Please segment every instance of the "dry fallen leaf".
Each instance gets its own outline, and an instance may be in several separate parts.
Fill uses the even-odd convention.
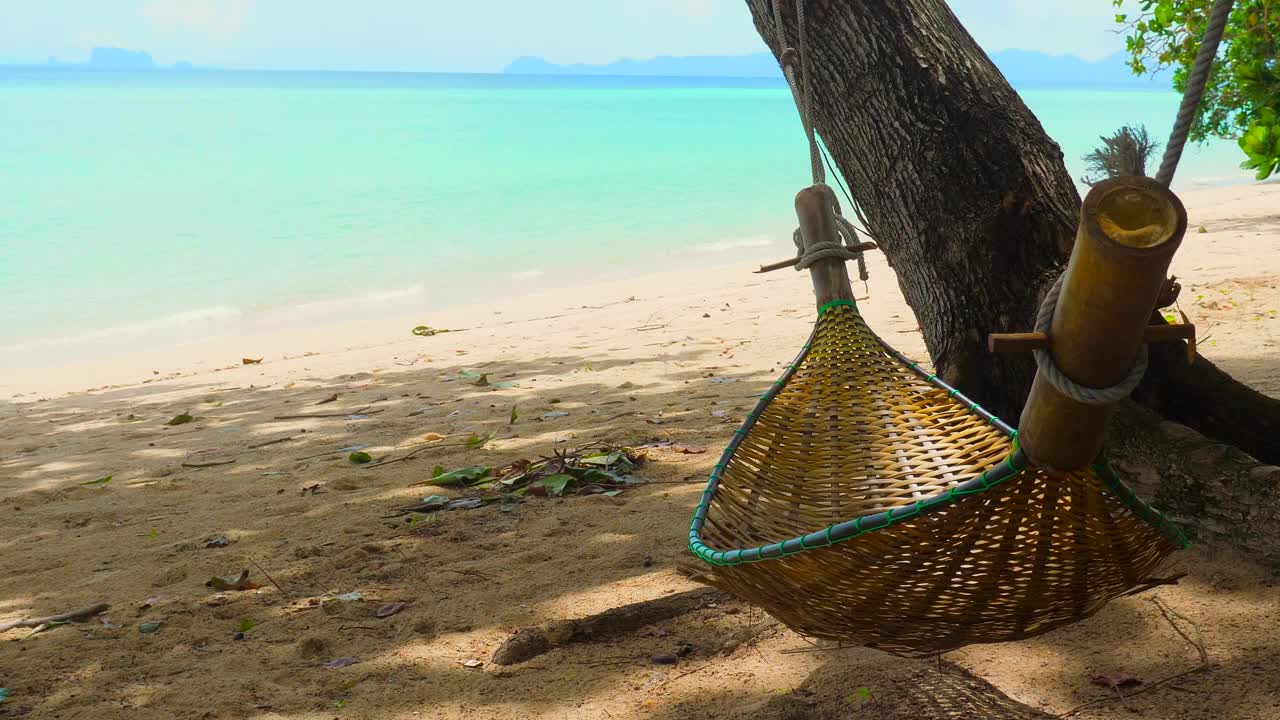
[[[440,440],[445,438],[446,436],[439,433],[433,432],[428,432],[422,437],[423,441],[428,442],[432,442]]]
[[[319,405],[334,402],[338,399],[338,394],[334,393],[328,397],[314,404]]]
[[[263,358],[258,358],[254,359],[245,357],[247,358],[242,358],[242,365],[258,364],[262,364]]]
[[[404,609],[408,605],[404,602],[394,602],[381,606],[375,613],[376,618],[386,618],[395,615]]]
[[[676,445],[671,449],[675,452],[683,454],[701,454],[707,452],[706,447],[694,446]]]

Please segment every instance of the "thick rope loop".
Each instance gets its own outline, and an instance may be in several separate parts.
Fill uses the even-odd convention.
[[[807,269],[821,259],[835,259],[845,261],[852,260],[857,261],[861,280],[866,281],[868,276],[863,252],[852,249],[859,244],[857,229],[850,221],[842,216],[837,205],[831,205],[830,210],[835,221],[838,235],[843,241],[843,245],[838,241],[825,241],[806,246],[801,230],[797,228],[793,233],[793,241],[796,247],[798,261],[794,269],[801,271]]]
[[[1040,372],[1062,394],[1081,403],[1091,405],[1109,405],[1127,397],[1140,384],[1148,365],[1148,349],[1144,342],[1140,347],[1138,356],[1128,375],[1117,384],[1107,388],[1092,388],[1078,384],[1064,373],[1056,364],[1048,350],[1035,350],[1033,353]],[[1048,334],[1052,324],[1052,320],[1061,291],[1065,274],[1058,277],[1040,305],[1035,326],[1037,332]]]
[[[1201,46],[1189,75],[1182,101],[1156,177],[1157,181],[1166,187],[1170,186],[1200,104],[1227,23],[1235,0],[1216,0],[1207,23]]]

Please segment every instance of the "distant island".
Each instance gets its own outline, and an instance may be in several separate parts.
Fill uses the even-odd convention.
[[[681,57],[661,56],[646,60],[624,59],[603,65],[579,64],[560,65],[537,57],[521,57],[504,67],[503,74],[540,75],[578,75],[781,78],[777,62],[770,52],[736,56],[701,56]],[[1120,52],[1092,63],[1071,55],[1055,55],[1023,50],[1006,50],[990,54],[993,61],[1009,81],[1017,87],[1106,87],[1164,89],[1170,87],[1169,74],[1152,77],[1134,77]]]
[[[143,71],[154,70],[192,70],[197,68],[189,61],[177,61],[170,67],[159,65],[148,52],[114,47],[95,47],[90,52],[88,60],[84,62],[65,62],[51,55],[43,65],[47,67],[74,69]],[[17,61],[4,62],[0,60],[0,65],[10,65],[26,67],[36,66],[34,64]]]

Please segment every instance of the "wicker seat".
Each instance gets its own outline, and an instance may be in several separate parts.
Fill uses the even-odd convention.
[[[1186,542],[1175,526],[1140,500],[1104,463],[1080,472],[1054,475],[1033,467],[1018,447],[1015,430],[889,347],[868,328],[852,301],[839,300],[823,306],[812,336],[796,360],[750,414],[716,466],[693,519],[689,547],[715,567],[709,582],[759,605],[797,632],[813,637],[850,641],[907,656],[935,654],[967,644],[1023,639],[1084,618],[1148,578],[1164,558]]]

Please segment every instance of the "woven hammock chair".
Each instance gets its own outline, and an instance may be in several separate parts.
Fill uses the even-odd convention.
[[[805,636],[858,643],[904,656],[931,655],[969,644],[1024,639],[1088,617],[1110,600],[1151,583],[1150,575],[1167,556],[1187,542],[1177,527],[1122,483],[1097,451],[1108,406],[1129,393],[1145,371],[1145,348],[1124,382],[1087,387],[1066,376],[1046,350],[1037,350],[1038,375],[1030,401],[1043,401],[1033,420],[1058,428],[1060,455],[1071,455],[1071,472],[1052,472],[1033,463],[1019,442],[1016,430],[886,344],[865,323],[854,302],[843,260],[857,260],[866,281],[861,245],[828,185],[811,112],[811,83],[805,80],[804,0],[796,0],[794,18],[799,50],[790,46],[780,0],[771,2],[778,55],[808,139],[814,185],[796,199],[802,227],[796,234],[800,258],[771,266],[811,267],[820,308],[813,333],[797,357],[749,415],[714,468],[689,530],[689,549],[714,567],[706,581],[753,602]],[[1216,0],[1156,180],[1132,178],[1099,182],[1086,199],[1070,266],[1046,297],[1036,329],[1048,339],[1059,291],[1079,259],[1086,275],[1107,275],[1090,252],[1128,258],[1147,253],[1145,282],[1125,284],[1125,274],[1111,276],[1115,287],[1128,287],[1127,302],[1107,309],[1143,324],[1186,225],[1185,209],[1168,191],[1234,2]],[[1113,221],[1145,217],[1124,193],[1156,199],[1168,212],[1159,243],[1127,240],[1121,250],[1083,250],[1089,247],[1118,246],[1091,215],[1115,193]],[[1068,399],[1046,404],[1042,376]],[[1076,432],[1078,418],[1092,418],[1090,432]],[[1080,403],[1103,411],[1079,411]],[[1108,339],[1095,332],[1095,345]]]
[[[798,632],[811,637],[853,642],[906,656],[937,654],[966,644],[1021,639],[1088,617],[1114,598],[1140,585],[1166,556],[1186,543],[1176,526],[1137,497],[1105,464],[1058,476],[1030,466],[1011,427],[890,347],[869,329],[853,301],[839,300],[823,305],[809,342],[745,420],[715,467],[691,525],[690,548],[715,567],[707,582],[754,602]]]

